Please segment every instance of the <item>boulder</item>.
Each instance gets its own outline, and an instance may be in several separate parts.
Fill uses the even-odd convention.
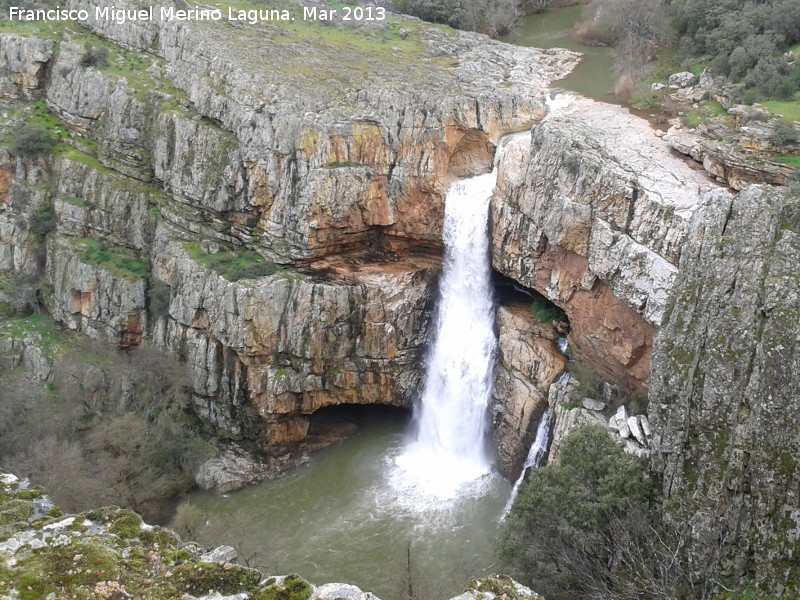
[[[647,445],[647,441],[641,428],[638,418],[635,416],[630,416],[626,422],[631,434],[640,445],[645,446]]]
[[[606,406],[605,402],[597,400],[590,398],[583,398],[581,402],[582,406],[586,409],[593,411],[598,412],[605,410]]]
[[[223,564],[234,563],[237,558],[237,551],[232,546],[224,545],[215,548],[208,552],[200,556],[199,560],[203,562]]]
[[[675,73],[669,76],[668,81],[668,85],[683,88],[693,85],[697,80],[697,76],[690,72],[685,71],[681,72]]]

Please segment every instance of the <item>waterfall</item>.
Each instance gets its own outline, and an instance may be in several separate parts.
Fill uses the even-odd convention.
[[[489,203],[496,180],[496,169],[491,173],[461,180],[453,184],[446,197],[443,238],[445,247],[445,256],[439,291],[439,299],[433,343],[428,362],[424,389],[416,418],[418,428],[417,437],[396,460],[402,488],[414,490],[414,494],[439,501],[453,499],[466,493],[465,484],[476,481],[491,471],[491,462],[485,447],[487,411],[492,385],[492,372],[496,342],[494,330],[494,304],[492,292],[488,222]]]
[[[504,519],[511,509],[516,498],[520,487],[525,475],[530,468],[537,468],[541,465],[547,451],[550,435],[549,411],[544,411],[537,429],[536,437],[530,449],[525,461],[521,472],[512,489],[511,495],[503,511],[501,519]]]

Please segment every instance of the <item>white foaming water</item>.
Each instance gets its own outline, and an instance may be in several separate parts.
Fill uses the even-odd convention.
[[[429,359],[424,390],[418,415],[418,437],[395,460],[396,467],[390,477],[393,486],[410,505],[422,510],[439,507],[456,498],[482,495],[490,484],[491,462],[485,450],[486,412],[492,388],[492,371],[496,341],[494,331],[494,311],[489,254],[488,210],[496,179],[496,170],[491,173],[457,181],[449,190],[446,199],[443,237],[446,250],[433,346]]]
[[[549,424],[549,411],[545,411],[542,416],[538,426],[535,440],[530,449],[520,474],[512,489],[511,495],[508,500],[501,516],[501,521],[509,513],[518,494],[519,488],[529,468],[537,468],[541,465],[546,453],[550,435]]]

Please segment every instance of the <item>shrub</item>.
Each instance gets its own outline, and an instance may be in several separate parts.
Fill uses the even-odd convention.
[[[785,146],[795,144],[798,142],[798,132],[792,124],[785,121],[780,121],[776,126],[770,137],[770,141],[777,146]]]
[[[131,511],[125,511],[122,515],[115,520],[109,529],[109,532],[118,535],[119,537],[127,539],[139,537],[141,530],[142,519],[139,515]]]
[[[49,155],[55,146],[57,141],[46,128],[33,124],[27,123],[22,125],[14,135],[11,147],[13,154],[27,158],[35,158]]]
[[[531,305],[531,312],[538,321],[542,323],[551,323],[554,321],[568,321],[565,312],[559,307],[542,296],[537,295],[534,299]]]
[[[90,67],[103,68],[109,66],[109,53],[106,47],[95,48],[91,43],[87,42],[84,47],[85,53],[81,58],[80,65],[84,67]]]
[[[500,557],[524,579],[546,596],[572,595],[582,597],[614,585],[615,564],[620,554],[629,553],[632,549],[621,545],[620,533],[633,523],[634,516],[641,521],[637,528],[649,533],[648,502],[653,490],[651,483],[644,478],[644,466],[641,461],[624,453],[602,427],[590,426],[574,430],[564,441],[560,465],[553,465],[532,471],[529,480],[521,492],[503,526],[499,548]]]
[[[168,315],[170,303],[170,286],[160,282],[153,282],[148,290],[149,308],[151,314],[157,318],[164,317]]]
[[[33,234],[38,242],[42,243],[47,235],[55,229],[57,223],[55,214],[53,204],[49,202],[45,202],[38,206],[31,216],[28,228],[30,233]]]
[[[297,575],[292,574],[287,576],[283,581],[283,585],[273,584],[263,589],[258,591],[251,596],[251,600],[308,600],[312,594],[312,589],[308,582]]]

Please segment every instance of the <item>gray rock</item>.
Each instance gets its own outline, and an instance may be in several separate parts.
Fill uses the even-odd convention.
[[[314,597],[323,600],[336,600],[340,599],[349,600],[381,600],[370,592],[365,592],[356,586],[348,584],[338,583],[328,583],[317,587]]]
[[[641,446],[647,446],[647,441],[641,429],[638,418],[635,416],[629,416],[626,422],[631,434],[635,439]]]
[[[231,546],[225,545],[215,548],[199,557],[199,560],[203,562],[223,564],[230,563],[235,563],[237,558],[237,550]]]
[[[655,82],[651,84],[651,91],[656,92],[660,91],[666,88],[667,87],[664,83]]]
[[[693,85],[697,81],[697,77],[692,73],[687,71],[675,73],[669,76],[668,83],[671,86],[677,86],[683,88]]]
[[[650,451],[647,449],[642,447],[632,440],[627,440],[624,447],[625,452],[629,454],[638,458],[646,458],[650,456]]]
[[[649,421],[646,415],[638,415],[637,418],[639,425],[647,440],[649,440],[652,436],[652,431],[650,426]]]
[[[631,433],[629,425],[627,420],[623,421],[617,421],[619,428],[619,435],[621,439],[625,440],[631,437]]]
[[[694,221],[689,252],[682,259],[674,309],[665,321],[656,339],[651,381],[649,419],[653,430],[651,467],[662,479],[666,497],[687,518],[692,515],[691,541],[686,550],[701,579],[710,580],[731,572],[749,572],[765,583],[787,581],[783,565],[795,551],[795,541],[784,532],[800,523],[800,435],[800,397],[796,392],[800,383],[800,261],[800,200],[796,193],[767,186],[752,186],[727,201],[706,203]],[[781,509],[774,509],[778,497]]]
[[[606,406],[605,402],[597,400],[590,398],[583,398],[581,402],[582,406],[586,409],[593,411],[598,412],[605,410]]]

